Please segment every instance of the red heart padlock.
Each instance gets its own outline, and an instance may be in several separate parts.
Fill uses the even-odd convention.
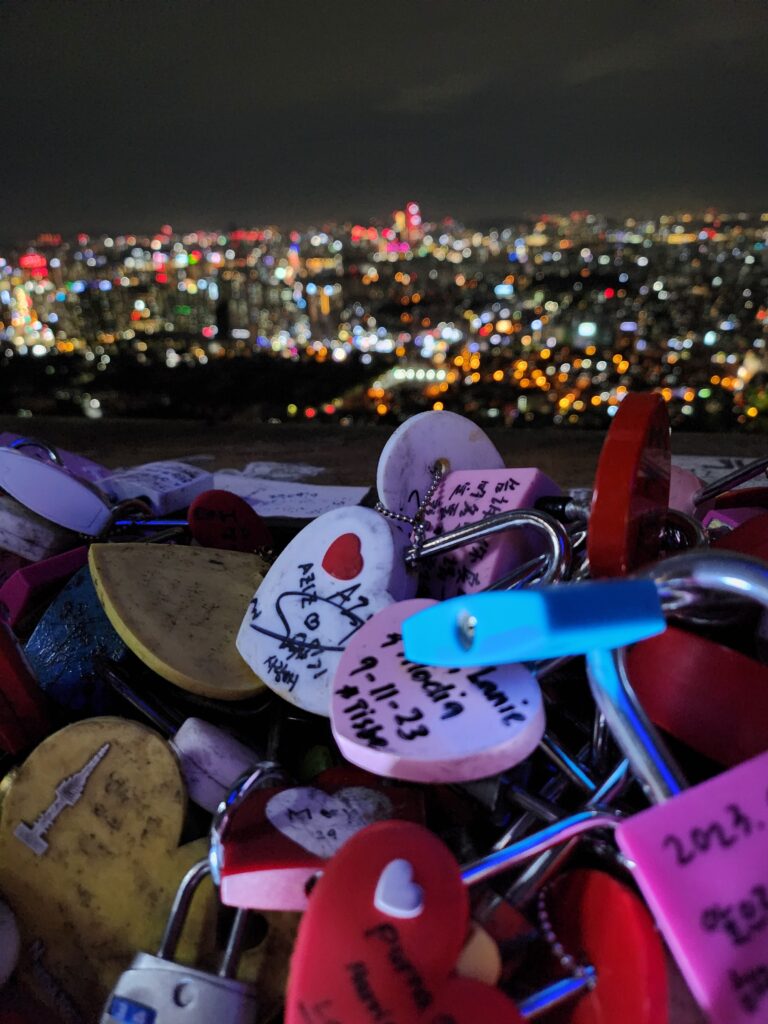
[[[263,910],[304,910],[307,904],[306,884],[354,833],[364,826],[386,818],[396,818],[419,822],[424,820],[423,798],[420,792],[412,788],[387,786],[382,780],[366,772],[344,766],[325,770],[308,785],[255,789],[236,810],[222,837],[221,900],[228,905]]]
[[[188,521],[191,535],[201,546],[246,552],[271,548],[273,543],[271,532],[265,521],[241,496],[225,490],[213,489],[199,494],[189,506]]]
[[[392,821],[374,824],[355,835],[326,866],[311,895],[308,909],[302,920],[291,963],[287,994],[285,1024],[360,1024],[366,1020],[388,1024],[512,1024],[522,1021],[515,1006],[501,991],[477,981],[456,977],[452,973],[468,930],[468,896],[455,860],[441,841],[423,827],[406,822]]]
[[[627,664],[631,685],[652,721],[698,752],[724,765],[733,766],[768,749],[768,668],[737,651],[669,625],[665,632],[634,645],[629,652]]]
[[[593,577],[619,576],[656,559],[660,549],[663,520],[669,501],[671,464],[670,431],[666,406],[661,396],[653,393],[631,393],[624,398],[607,434],[598,463],[588,533],[588,553]]]
[[[609,875],[595,870],[575,870],[561,877],[550,886],[546,894],[546,907],[553,931],[565,951],[580,963],[592,965],[596,970],[597,982],[593,989],[572,1003],[551,1011],[547,1016],[547,1024],[662,1024],[668,1020],[668,989],[664,948],[651,916],[640,898]]]

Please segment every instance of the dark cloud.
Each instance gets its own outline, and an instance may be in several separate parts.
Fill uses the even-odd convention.
[[[768,36],[765,0],[723,2],[623,0],[391,0],[374,6],[354,0],[283,2],[231,0],[0,0],[0,139],[0,237],[78,227],[115,230],[153,226],[165,220],[181,226],[386,215],[410,196],[420,199],[427,215],[493,216],[558,207],[644,212],[683,203],[766,208],[768,74],[764,57]]]

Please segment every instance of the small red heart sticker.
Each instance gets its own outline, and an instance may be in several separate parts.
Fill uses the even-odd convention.
[[[364,1021],[379,1021],[385,1024],[476,1024],[480,1022],[514,1024],[521,1019],[515,1006],[500,990],[474,980],[456,977],[453,972],[468,931],[468,895],[455,860],[445,845],[424,827],[409,822],[389,821],[373,824],[352,837],[327,864],[311,895],[308,909],[302,919],[291,963],[287,993],[286,1024],[360,1024]]]
[[[322,568],[330,575],[340,580],[350,580],[361,574],[363,567],[363,561],[359,536],[353,533],[346,533],[335,539],[328,548],[322,561]]]

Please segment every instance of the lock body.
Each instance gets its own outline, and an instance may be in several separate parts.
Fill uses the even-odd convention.
[[[143,952],[136,955],[129,969],[122,974],[107,1002],[100,1024],[223,1024],[256,1024],[259,1008],[255,986],[247,983],[198,970]]]

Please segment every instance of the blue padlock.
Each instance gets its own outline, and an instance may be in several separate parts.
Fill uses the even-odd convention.
[[[657,586],[650,580],[618,580],[547,586],[528,590],[480,593],[447,600],[415,615],[402,624],[406,657],[415,662],[436,666],[458,667],[528,661],[580,654],[597,649],[615,649],[664,631],[666,625]]]

